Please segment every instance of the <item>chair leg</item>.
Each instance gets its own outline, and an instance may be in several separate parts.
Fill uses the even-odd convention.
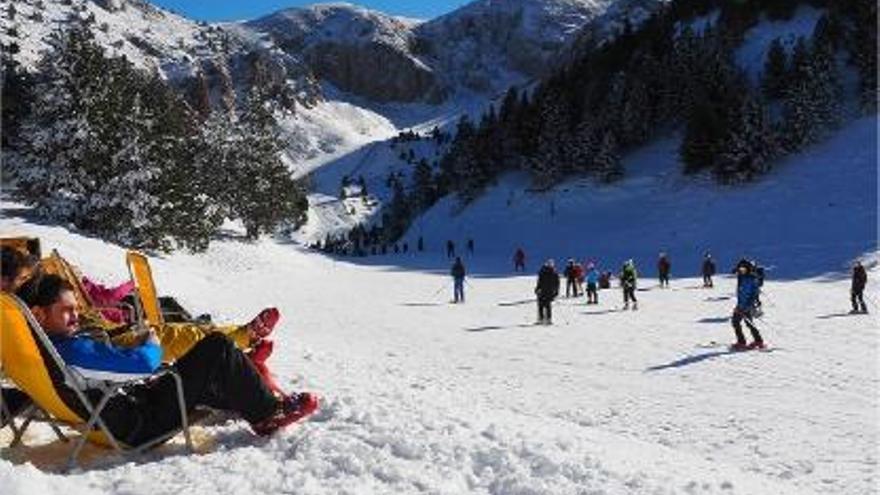
[[[186,444],[190,452],[193,452],[194,450],[189,429],[188,416],[186,410],[186,406],[182,381],[179,375],[176,371],[171,371],[171,375],[175,381],[178,397],[178,401],[181,417],[181,422]]]
[[[37,413],[36,405],[31,405],[20,414],[25,418],[21,425],[17,427],[14,426],[14,422],[10,420],[10,427],[14,433],[14,438],[9,447],[14,447],[20,445],[24,434]]]
[[[72,453],[69,457],[67,465],[69,470],[77,466],[76,460],[80,452],[84,446],[88,435],[97,423],[115,450],[122,451],[120,445],[101,419],[99,415],[115,391],[115,389],[110,389],[105,391],[104,395],[101,399],[96,407],[91,411],[91,415],[83,430],[82,435],[77,440]]]

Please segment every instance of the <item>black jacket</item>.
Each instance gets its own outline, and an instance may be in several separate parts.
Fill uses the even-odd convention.
[[[466,273],[465,268],[462,263],[455,263],[452,267],[450,272],[453,278],[458,279],[463,279]]]
[[[559,294],[560,278],[558,273],[555,269],[548,266],[544,266],[539,270],[537,285],[535,291],[536,295],[541,299],[554,299]]]
[[[707,259],[703,261],[702,270],[702,274],[705,275],[710,275],[708,276],[714,275],[716,271],[716,267],[714,263],[711,259]]]
[[[860,292],[864,290],[867,282],[867,274],[866,269],[862,266],[857,266],[853,269],[852,284],[852,290],[856,292]]]

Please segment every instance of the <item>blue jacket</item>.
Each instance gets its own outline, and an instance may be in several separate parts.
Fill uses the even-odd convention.
[[[759,292],[759,285],[755,276],[750,274],[739,275],[737,294],[737,308],[743,310],[747,310],[753,307]]]
[[[588,271],[586,275],[586,279],[587,283],[591,284],[595,284],[598,282],[599,274],[597,270],[596,269],[592,269]]]
[[[68,365],[91,370],[125,373],[152,373],[161,366],[162,350],[159,345],[152,343],[146,343],[138,347],[128,348],[117,347],[84,335],[69,337],[61,337],[52,335],[50,338],[60,355]]]

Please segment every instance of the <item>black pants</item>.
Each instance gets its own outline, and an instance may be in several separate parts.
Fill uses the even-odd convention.
[[[669,273],[667,272],[663,272],[659,274],[659,278],[660,286],[662,287],[665,285],[667,288],[669,285]]]
[[[858,290],[851,290],[851,299],[853,311],[859,311],[859,305],[856,303],[860,303],[861,311],[867,312],[866,304],[863,296],[864,290],[863,288]]]
[[[566,278],[566,297],[570,297],[572,295],[577,296],[578,292],[576,280],[575,278]]]
[[[623,290],[624,300],[624,304],[628,304],[630,300],[635,303],[637,301],[635,295],[635,286],[624,286]]]
[[[708,274],[704,274],[703,277],[703,281],[704,287],[713,287],[713,284],[712,275]]]
[[[273,415],[277,406],[277,400],[266,386],[253,364],[234,344],[229,338],[220,333],[211,333],[198,343],[174,365],[183,382],[185,406],[188,413],[198,406],[235,412],[249,422],[257,422]],[[164,376],[150,383],[132,386],[125,390],[128,394],[112,398],[101,415],[108,427],[120,440],[131,446],[137,446],[168,432],[181,427],[181,420],[174,380],[172,376]]]
[[[598,303],[598,293],[597,288],[595,283],[588,283],[586,289],[588,302]]]
[[[516,261],[515,264],[515,271],[523,271],[525,270],[525,266],[524,262]]]
[[[749,329],[755,343],[763,343],[763,340],[750,315],[740,310],[735,310],[731,322],[734,329],[738,345],[746,343],[744,335],[742,331],[741,323],[744,322]]]
[[[539,321],[552,321],[552,298],[542,298],[538,297],[538,311]]]

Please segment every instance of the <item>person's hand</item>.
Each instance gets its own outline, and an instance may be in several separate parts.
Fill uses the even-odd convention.
[[[143,344],[151,343],[150,344],[160,345],[160,340],[159,342],[158,336],[154,327],[149,327],[145,332]]]

